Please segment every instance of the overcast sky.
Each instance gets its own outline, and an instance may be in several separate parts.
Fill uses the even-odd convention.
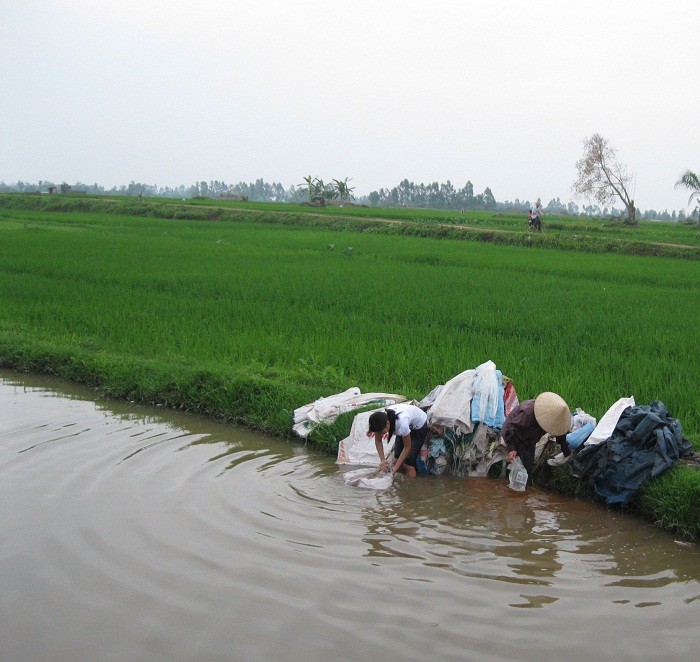
[[[689,194],[673,187],[685,168],[700,173],[700,83],[698,78],[700,11],[699,0],[500,0],[247,0],[118,0],[2,0],[0,10],[0,181],[96,182],[108,188],[133,181],[170,187],[205,180],[281,182],[287,188],[309,174],[326,180],[350,177],[358,195],[408,179],[415,182],[450,181],[458,188],[471,179],[476,194],[490,186],[497,200],[560,198],[568,203],[583,139],[597,132],[608,139],[635,178],[634,198],[641,209],[684,209]]]

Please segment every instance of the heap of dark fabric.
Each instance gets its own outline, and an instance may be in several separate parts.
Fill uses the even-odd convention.
[[[644,481],[658,477],[672,467],[679,458],[694,454],[689,441],[683,437],[682,428],[678,420],[670,417],[666,408],[662,402],[656,401],[648,405],[629,407],[624,410],[610,438],[598,445],[584,446],[569,463],[571,475],[589,481],[599,495],[605,497],[607,504],[627,504]]]

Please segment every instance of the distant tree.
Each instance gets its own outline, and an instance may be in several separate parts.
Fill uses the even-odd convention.
[[[421,183],[413,187],[413,205],[420,208],[424,208],[429,206],[428,199],[429,201],[429,193],[428,189],[424,183]]]
[[[390,205],[395,206],[399,205],[400,198],[399,191],[397,187],[393,187],[388,193],[387,198]]]
[[[301,189],[306,191],[308,197],[308,201],[311,202],[314,196],[315,186],[315,179],[310,175],[302,178],[306,186],[303,184],[299,185]]]
[[[490,188],[486,187],[483,194],[483,201],[484,207],[488,210],[495,209],[496,205],[496,201]]]
[[[456,208],[456,191],[453,185],[449,179],[445,184],[441,184],[440,188],[441,198],[442,198],[444,207],[449,208]]]
[[[120,193],[131,196],[144,195],[155,195],[154,187],[148,185],[143,183],[139,183],[133,181],[126,187],[120,187]],[[198,195],[198,189],[195,184],[193,193],[188,197],[193,197]]]
[[[545,209],[548,213],[553,214],[567,214],[568,212],[567,206],[562,203],[559,197],[550,200]]]
[[[586,216],[595,216],[599,215],[601,210],[600,209],[597,205],[587,205],[582,208]]]
[[[333,197],[338,197],[342,201],[349,200],[352,196],[352,192],[354,189],[354,187],[349,187],[348,183],[349,179],[347,176],[344,180],[332,179],[333,183],[332,187],[333,193]]]
[[[698,211],[698,218],[700,221],[700,179],[697,174],[689,170],[686,170],[676,183],[674,188],[685,188],[691,190],[691,194],[688,201],[688,205],[691,205],[694,198],[696,202],[695,210],[691,213],[694,215]]]
[[[273,183],[272,187],[273,193],[273,200],[276,202],[282,202],[286,200],[286,193],[281,183]]]
[[[464,187],[457,192],[457,205],[459,208],[470,209],[474,209],[474,198],[473,185],[471,181],[467,181]]]
[[[430,208],[441,208],[445,206],[441,194],[440,186],[438,182],[432,182],[428,187],[428,203]],[[412,201],[411,196],[403,203],[409,206]],[[413,189],[413,183],[411,183],[411,189]]]
[[[262,178],[258,178],[255,182],[253,189],[253,194],[251,199],[264,202],[272,199],[271,185],[265,182]]]
[[[399,184],[397,188],[397,203],[403,206],[407,206],[412,203],[414,184],[407,179],[403,179]]]
[[[317,177],[314,183],[314,197],[317,197],[327,199],[332,199],[333,195],[333,191],[330,185],[325,183],[323,179]]]
[[[627,223],[633,225],[637,223],[635,204],[629,193],[629,189],[633,178],[627,174],[625,166],[618,162],[615,151],[610,145],[606,139],[599,134],[595,134],[583,141],[584,149],[582,158],[576,163],[577,177],[572,186],[573,193],[579,197],[594,198],[601,204],[605,205],[613,203],[616,199],[620,199],[625,206],[627,213]]]

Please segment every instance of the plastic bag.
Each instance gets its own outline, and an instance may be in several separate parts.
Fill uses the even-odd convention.
[[[525,491],[528,479],[528,473],[524,466],[520,457],[516,456],[510,467],[509,488],[515,491],[521,492]]]
[[[390,471],[384,472],[375,468],[362,468],[353,471],[345,472],[343,476],[345,483],[351,485],[367,489],[382,490],[387,489],[393,485],[394,475]]]

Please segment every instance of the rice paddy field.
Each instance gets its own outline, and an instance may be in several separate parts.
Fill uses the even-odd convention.
[[[348,216],[360,219],[379,219],[412,223],[428,223],[458,226],[463,225],[471,227],[504,232],[524,232],[526,228],[526,214],[483,211],[469,211],[462,213],[454,210],[333,206],[316,208],[284,203],[233,202],[205,198],[189,200],[188,205],[200,207],[214,207],[261,213],[303,213],[307,215],[339,217]],[[577,216],[561,217],[545,215],[544,222],[546,232],[562,232],[562,239],[573,235],[581,239],[617,239],[629,242],[663,242],[700,248],[700,235],[697,224],[677,222],[657,222],[643,221],[633,227],[606,218]],[[171,199],[159,199],[164,204],[178,204]]]
[[[272,218],[241,214],[234,221],[157,218],[143,212],[136,216],[106,211],[51,211],[0,202],[0,365],[23,370],[54,373],[95,386],[107,395],[187,410],[238,422],[280,434],[290,434],[292,409],[355,385],[366,391],[396,392],[419,399],[457,373],[490,359],[513,380],[521,400],[548,389],[560,393],[571,404],[599,418],[617,398],[633,395],[639,405],[660,399],[680,422],[695,448],[700,448],[697,384],[700,371],[700,260],[645,256],[385,234],[364,226],[314,227],[313,223],[275,223]],[[682,482],[681,493],[700,497],[698,471],[680,466],[672,472]],[[681,228],[683,245],[697,243],[697,230]],[[697,507],[687,516],[698,519]]]

